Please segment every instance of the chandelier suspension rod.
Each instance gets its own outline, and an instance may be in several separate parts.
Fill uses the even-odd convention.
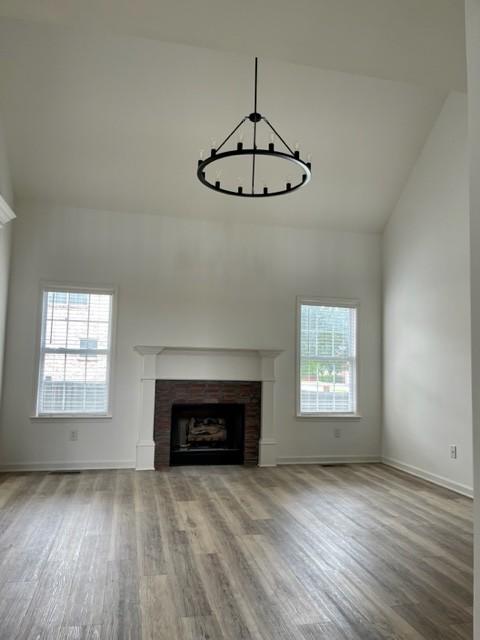
[[[254,124],[253,139],[253,144],[252,167],[252,176],[251,189],[253,195],[255,191],[255,175],[256,153],[256,137],[257,119],[255,118]],[[257,95],[258,73],[258,59],[259,58],[255,57],[255,71],[254,104],[254,114],[257,114]]]
[[[273,132],[281,141],[290,152],[294,156],[294,152],[283,138],[269,121],[265,116],[262,116],[262,118],[267,124]]]
[[[225,144],[248,118],[246,115],[232,131],[216,149],[216,152],[220,151],[220,150]]]

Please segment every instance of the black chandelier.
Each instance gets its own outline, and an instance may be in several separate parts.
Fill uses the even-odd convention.
[[[298,148],[292,149],[265,116],[261,115],[257,110],[258,58],[255,58],[254,109],[252,113],[244,117],[218,147],[211,149],[209,157],[204,159],[202,155],[198,161],[197,177],[204,185],[218,192],[230,195],[245,197],[264,197],[275,196],[293,192],[309,182],[311,178],[311,163],[309,158],[306,162],[301,158]],[[206,174],[206,168],[229,157],[251,156],[252,160],[251,169],[251,187],[247,191],[241,183],[235,190],[229,189],[222,185],[218,173],[216,181],[208,181]],[[301,179],[295,183],[289,178],[286,179],[284,188],[271,191],[265,183],[262,188],[257,189],[256,178],[256,159],[260,156],[272,157],[292,163],[301,169]],[[231,138],[247,121],[253,125],[252,148],[244,148],[243,141],[238,141],[235,149],[224,151],[220,151]],[[271,131],[271,138],[267,148],[258,148],[257,143],[257,127],[261,122],[265,123]],[[285,148],[281,150],[275,150],[275,135]],[[213,142],[212,147],[216,147]]]

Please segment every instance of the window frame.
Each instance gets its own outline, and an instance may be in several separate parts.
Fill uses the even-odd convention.
[[[36,317],[36,337],[35,370],[33,392],[33,406],[31,420],[46,421],[78,420],[82,421],[89,420],[96,421],[112,418],[115,362],[117,303],[118,291],[117,287],[110,285],[97,285],[73,283],[69,282],[45,281],[41,280],[39,290],[38,307]],[[89,294],[107,294],[112,296],[112,300],[110,312],[110,329],[109,358],[107,358],[107,382],[108,388],[106,412],[39,413],[40,368],[42,360],[42,339],[44,312],[44,295],[46,291],[51,292],[84,293]]]
[[[331,298],[327,297],[305,296],[297,296],[296,307],[296,383],[296,417],[299,419],[312,419],[317,420],[321,419],[334,420],[359,420],[362,416],[360,410],[360,377],[359,373],[360,369],[359,364],[360,357],[359,348],[360,324],[360,303],[358,299]],[[355,352],[356,352],[355,363],[355,410],[351,412],[301,412],[301,309],[303,305],[316,306],[339,307],[351,308],[356,310]]]

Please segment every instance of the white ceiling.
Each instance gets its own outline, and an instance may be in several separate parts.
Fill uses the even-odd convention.
[[[203,188],[194,176],[199,149],[209,147],[211,138],[219,140],[251,109],[253,57],[242,52],[250,48],[237,37],[241,29],[231,28],[233,52],[227,50],[223,23],[243,4],[223,2],[233,13],[222,13],[212,31],[196,13],[197,5],[205,9],[217,0],[192,3],[184,14],[185,32],[178,32],[178,20],[186,3],[178,2],[165,13],[165,21],[158,20],[157,3],[150,6],[150,11],[127,16],[119,12],[112,21],[116,36],[101,27],[102,15],[94,25],[81,29],[60,25],[72,21],[72,10],[47,12],[55,3],[1,2],[0,11],[11,13],[13,9],[32,20],[0,19],[0,109],[4,122],[16,196],[79,207],[285,224],[371,231],[380,230],[393,207],[449,89],[463,87],[463,63],[447,65],[440,55],[427,74],[428,64],[406,47],[402,48],[409,62],[405,66],[398,56],[387,62],[385,38],[392,28],[386,14],[377,18],[387,26],[377,31],[376,56],[358,55],[358,69],[354,69],[354,46],[344,52],[345,32],[338,30],[338,57],[327,56],[327,66],[345,68],[371,76],[319,69],[320,54],[314,49],[311,30],[304,35],[305,47],[296,48],[299,39],[293,14],[290,23],[295,36],[289,45],[285,38],[287,4],[279,0],[281,24],[274,20],[262,47],[251,53],[270,53],[260,60],[259,107],[292,143],[297,140],[313,157],[313,182],[294,194],[260,201],[223,196]],[[395,0],[394,5],[439,7],[451,21],[455,45],[446,39],[445,50],[457,50],[460,37],[456,27],[459,2],[443,0]],[[287,5],[315,13],[319,6],[352,6],[351,0],[298,2]],[[430,51],[440,32],[446,37],[446,27],[434,12],[429,17],[435,37],[424,45]],[[364,42],[374,36],[363,32],[358,12],[351,16],[350,33],[360,31]],[[167,33],[173,39],[205,45],[200,47],[158,41]],[[392,3],[388,0],[365,0],[365,7]],[[396,36],[408,28],[406,11]],[[417,38],[421,24],[428,36],[428,24],[415,21]],[[260,18],[272,2],[261,2]],[[311,51],[311,64],[293,64],[287,60],[306,62]],[[151,36],[146,38],[124,35],[129,32]],[[332,8],[331,17],[340,20],[340,13]],[[277,52],[273,46],[277,37],[282,44]],[[85,27],[86,16],[76,18]],[[193,29],[196,16],[199,28]]]
[[[126,2],[122,0],[105,0],[94,2],[79,0],[0,0],[0,16],[47,22],[185,44],[280,59],[295,63],[383,78],[417,83],[429,86],[461,90],[466,87],[464,0],[137,0]]]

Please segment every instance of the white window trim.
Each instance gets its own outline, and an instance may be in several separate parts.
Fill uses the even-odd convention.
[[[35,369],[31,420],[44,422],[59,421],[98,421],[112,418],[112,412],[114,393],[114,382],[116,339],[116,328],[117,308],[118,288],[111,285],[105,285],[51,281],[41,280],[40,284],[36,318],[36,346]],[[110,355],[108,369],[108,405],[106,413],[42,413],[38,414],[38,398],[40,375],[41,347],[43,317],[44,291],[66,291],[78,293],[97,293],[112,294],[112,299],[110,325]]]
[[[359,350],[360,320],[360,302],[356,299],[333,298],[309,296],[297,296],[296,315],[296,374],[295,378],[296,392],[296,415],[297,419],[314,420],[358,420],[362,418],[359,406],[360,404],[360,392],[359,361],[360,357]],[[301,305],[309,305],[343,307],[352,308],[356,309],[356,351],[355,368],[356,390],[356,411],[352,412],[322,412],[314,413],[310,412],[306,413],[301,411],[300,396],[300,388],[301,378],[300,374],[301,352],[300,344],[301,334]]]

